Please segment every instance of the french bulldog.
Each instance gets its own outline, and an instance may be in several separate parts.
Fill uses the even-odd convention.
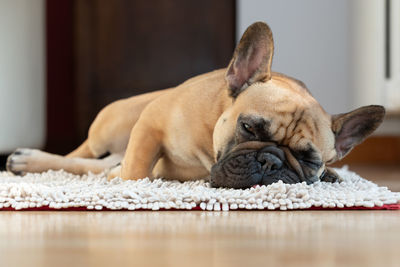
[[[350,112],[331,116],[320,105],[301,81],[271,70],[274,46],[272,33],[268,25],[262,22],[255,22],[245,31],[227,68],[196,76],[175,87],[116,101],[102,109],[90,127],[87,140],[75,150],[66,156],[60,156],[33,149],[18,149],[8,157],[7,169],[16,174],[24,174],[28,172],[41,172],[51,169],[62,169],[76,174],[108,172],[110,178],[117,176],[127,179],[133,179],[161,177],[183,181],[209,178],[213,187],[244,188],[259,184],[268,184],[281,180],[288,183],[324,181],[335,182],[341,179],[328,165],[341,159],[375,130],[383,120],[386,110],[381,106],[375,105],[365,106]]]

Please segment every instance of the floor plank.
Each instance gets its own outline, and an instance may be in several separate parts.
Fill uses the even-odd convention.
[[[194,212],[144,212],[0,212],[0,266],[169,266],[332,266],[336,265],[355,266],[399,266],[400,258],[398,251],[398,244],[400,240],[400,211],[278,211]]]

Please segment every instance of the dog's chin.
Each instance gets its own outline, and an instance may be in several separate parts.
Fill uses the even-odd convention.
[[[219,161],[212,167],[210,180],[211,186],[216,187],[236,188],[237,189],[250,187],[254,185],[268,185],[280,180],[285,183],[289,183],[291,184],[301,182],[301,181],[297,174],[293,171],[285,164],[280,168],[273,170],[265,170],[262,163],[257,160],[258,155],[257,151],[247,151],[243,153],[232,153],[235,155],[229,155]]]

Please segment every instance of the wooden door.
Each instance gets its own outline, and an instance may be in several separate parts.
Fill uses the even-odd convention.
[[[201,1],[191,0],[117,0],[113,1],[98,0],[55,1],[47,0],[48,56],[48,113],[48,141],[47,150],[60,153],[66,153],[85,139],[90,124],[100,109],[114,100],[177,85],[192,76],[227,66],[232,55],[235,43],[235,0],[205,0]]]

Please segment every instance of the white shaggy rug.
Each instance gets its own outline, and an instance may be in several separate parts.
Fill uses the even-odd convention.
[[[118,177],[108,182],[103,174],[97,175],[91,174],[79,176],[61,171],[50,171],[40,174],[28,174],[24,177],[16,176],[6,172],[0,172],[0,209],[6,210],[13,209],[17,210],[30,209],[65,209],[110,210],[145,210],[174,209],[183,210],[199,209],[213,211],[224,211],[240,209],[260,209],[277,210],[336,208],[378,208],[399,203],[400,193],[391,192],[387,187],[381,187],[360,177],[346,168],[336,170],[345,180],[340,183],[333,183],[317,182],[311,185],[303,183],[293,184],[284,184],[280,181],[269,186],[256,186],[246,190],[215,188],[210,188],[209,183],[202,181],[185,182],[171,181],[159,179],[152,181],[148,179],[143,179],[136,181],[124,181]]]

